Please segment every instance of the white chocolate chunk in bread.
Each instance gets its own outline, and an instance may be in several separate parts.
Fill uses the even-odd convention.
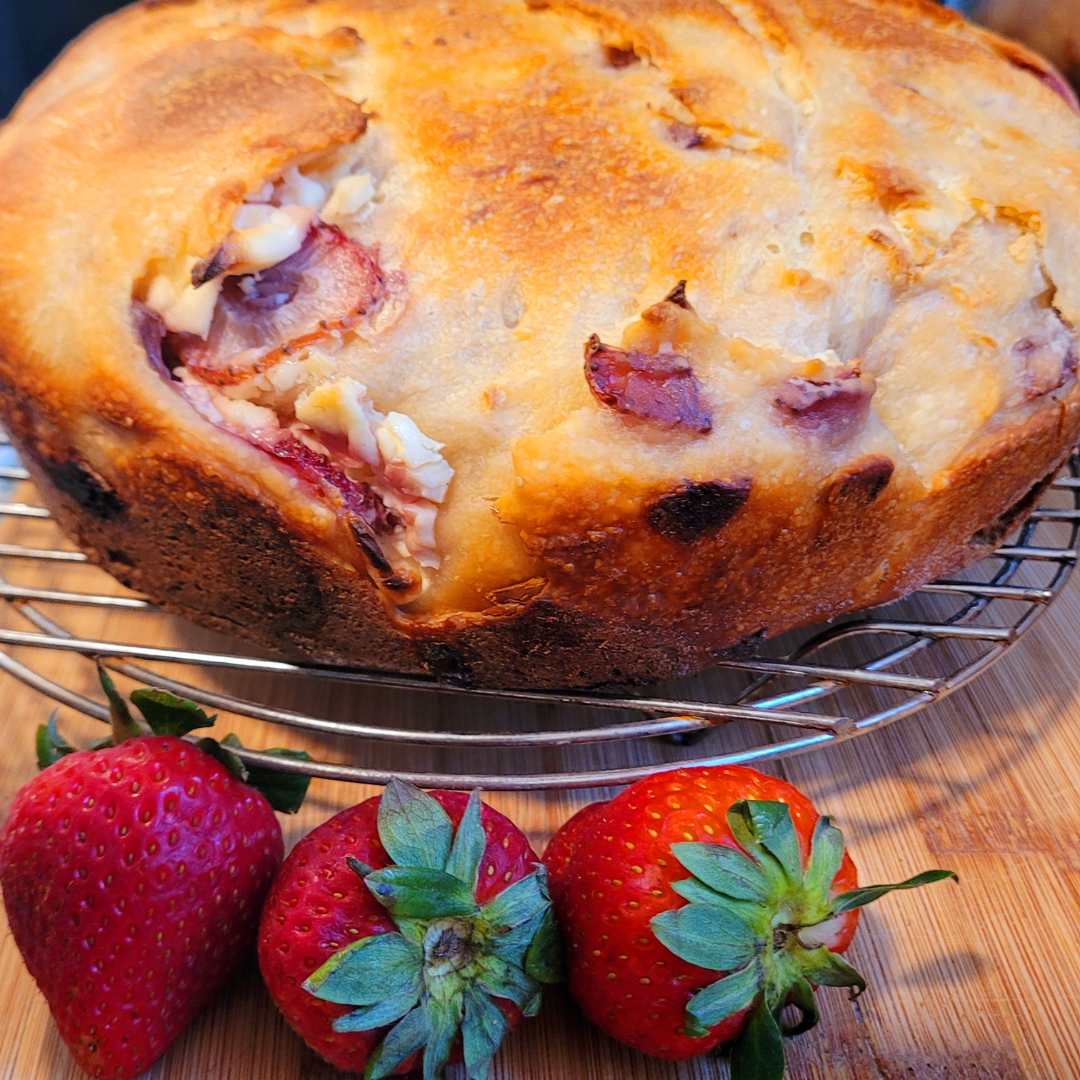
[[[205,339],[209,331],[218,297],[222,287],[221,278],[208,282],[197,288],[191,284],[191,270],[199,260],[194,256],[180,262],[179,272],[173,274],[163,273],[154,277],[149,286],[146,299],[147,305],[158,313],[169,331],[180,333],[193,333]]]
[[[356,216],[371,203],[375,195],[375,184],[371,175],[366,173],[343,176],[335,185],[320,214],[323,220],[332,225]]]
[[[367,397],[366,386],[351,378],[345,377],[334,382],[321,385],[298,398],[295,404],[295,417],[315,430],[347,437],[350,450],[354,455],[373,467],[379,464],[379,449],[372,426],[384,418],[374,407]]]
[[[425,436],[409,416],[391,411],[375,431],[387,479],[403,491],[440,504],[445,498],[454,471],[440,452],[445,446]]]
[[[300,250],[315,215],[313,208],[301,205],[274,206],[269,204],[253,204],[245,203],[236,212],[233,219],[233,230],[229,237],[230,248],[238,259],[239,265],[229,269],[231,273],[255,273],[275,266]]]

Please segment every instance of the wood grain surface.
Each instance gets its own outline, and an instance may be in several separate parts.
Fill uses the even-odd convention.
[[[1074,1004],[1080,987],[1080,846],[1080,578],[1024,640],[969,688],[885,730],[845,744],[766,766],[803,789],[843,827],[863,881],[896,880],[935,865],[957,870],[962,882],[891,896],[866,912],[850,957],[870,981],[870,990],[855,1004],[841,990],[820,990],[820,1028],[787,1044],[791,1080],[1067,1080],[1080,1076],[1080,1032]],[[251,962],[148,1075],[158,1080],[330,1080],[339,1074],[312,1055],[276,1012]],[[570,1000],[559,990],[547,993],[543,1012],[509,1037],[492,1070],[494,1080],[715,1080],[728,1076],[726,1062],[715,1056],[680,1065],[649,1059],[621,1047],[585,1023]],[[204,683],[317,713],[419,727],[505,725],[546,719],[539,713],[432,697],[208,672]],[[77,1080],[84,1075],[73,1065],[5,925],[0,938],[0,1080]],[[127,614],[43,606],[71,630],[132,642],[236,649],[236,644],[158,614]],[[50,702],[9,677],[0,676],[4,752],[0,760],[0,810],[34,774],[32,731],[48,714]],[[489,795],[487,800],[524,827],[539,852],[574,809],[611,791]],[[346,740],[318,739],[227,716],[218,725],[236,730],[247,746],[293,745],[330,760],[358,760]],[[377,790],[316,780],[302,813],[282,820],[288,844],[337,811]],[[0,568],[9,581],[119,593],[121,587],[88,566],[47,568],[7,559]],[[51,678],[98,699],[91,664],[75,655],[21,649],[13,654]],[[56,543],[50,523],[4,519],[0,542]],[[101,734],[94,722],[62,708],[61,725],[73,740]],[[487,760],[505,772],[525,767],[513,754],[499,751]],[[461,766],[449,752],[414,761],[431,769]],[[14,610],[0,613],[0,625],[30,629]],[[527,766],[553,767],[562,751],[545,752]],[[363,760],[383,761],[377,749]]]

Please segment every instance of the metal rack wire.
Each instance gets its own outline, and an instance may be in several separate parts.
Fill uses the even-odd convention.
[[[10,582],[12,568],[86,565],[86,557],[57,539],[42,546],[0,542],[0,601],[32,630],[0,626],[0,670],[69,708],[105,721],[106,706],[48,678],[18,656],[52,650],[101,659],[121,675],[186,697],[211,708],[264,721],[352,747],[349,762],[299,761],[245,749],[241,756],[255,766],[340,780],[381,784],[394,774],[428,787],[505,789],[580,788],[625,784],[661,768],[684,764],[746,763],[803,752],[872,732],[912,713],[966,684],[1016,644],[1063,588],[1076,561],[1080,519],[1080,457],[1075,455],[1011,544],[956,579],[934,583],[901,602],[764,643],[757,655],[723,662],[707,676],[648,690],[573,692],[498,691],[440,684],[433,679],[281,660],[257,655],[239,643],[222,651],[153,647],[129,641],[78,637],[39,606],[96,608],[113,616],[155,613],[151,603],[133,594],[116,595],[114,582],[93,569],[113,592]],[[258,677],[259,697],[274,696],[275,679],[350,687],[362,695],[390,691],[415,691],[458,708],[421,707],[421,729],[357,720],[355,706],[343,719],[284,707],[228,691],[229,676]],[[0,436],[0,494],[10,497],[27,474]],[[0,502],[0,518],[32,519],[53,530],[47,510],[27,502]],[[184,669],[182,680],[159,670],[161,664]],[[430,716],[447,712],[450,724],[431,726]],[[360,697],[360,711],[378,713],[378,707]],[[444,763],[444,768],[416,768],[417,763]]]

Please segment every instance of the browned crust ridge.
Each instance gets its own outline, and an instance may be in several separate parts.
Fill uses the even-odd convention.
[[[689,604],[673,591],[654,609],[641,605],[639,588],[626,588],[635,568],[620,565],[619,538],[577,535],[561,548],[603,556],[612,573],[594,572],[588,582],[558,573],[535,597],[429,623],[411,638],[397,629],[367,576],[291,527],[269,498],[257,496],[199,457],[162,450],[144,455],[108,482],[74,454],[36,407],[5,388],[4,420],[46,503],[65,532],[99,565],[170,612],[298,658],[434,675],[477,685],[552,688],[653,680],[697,672],[750,642],[844,612],[883,604],[988,555],[1018,523],[1080,437],[1080,388],[1075,384],[1014,427],[984,436],[952,471],[947,484],[903,511],[881,490],[867,506],[865,495],[835,498],[835,487],[853,475],[849,469],[819,493],[818,511],[802,528],[790,529],[791,507],[778,500],[745,515],[742,535],[714,539],[709,555],[659,536],[641,573],[656,578],[691,564],[698,569]]]

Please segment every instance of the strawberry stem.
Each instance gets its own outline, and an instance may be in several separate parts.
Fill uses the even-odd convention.
[[[99,660],[97,660],[97,668],[100,682],[108,700],[113,740],[113,744],[117,745],[129,739],[138,737],[147,733],[138,724],[129,709],[127,704],[117,690],[111,677]]]

